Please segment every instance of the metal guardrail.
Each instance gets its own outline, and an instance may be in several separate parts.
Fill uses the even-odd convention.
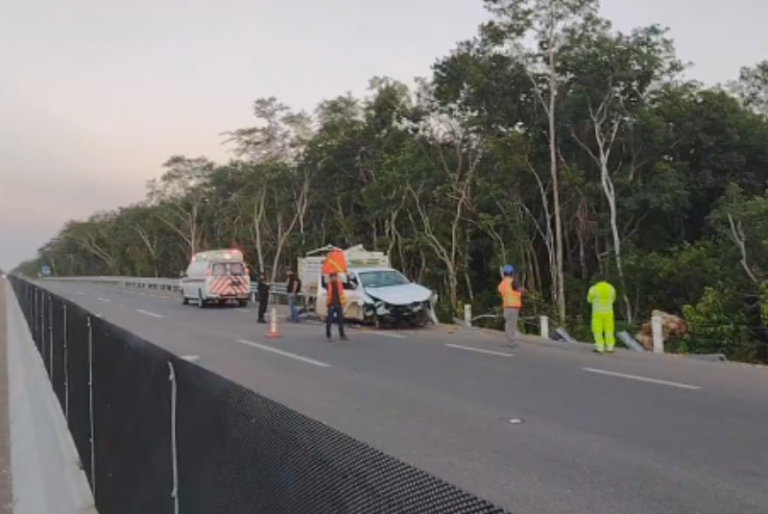
[[[4,278],[7,309],[9,405],[11,457],[11,474],[13,478],[14,514],[97,514],[93,496],[82,467],[64,414],[51,385],[45,368],[13,290]]]
[[[48,277],[41,280],[111,284],[123,287],[180,292],[180,279],[110,276],[83,277]],[[561,326],[550,333],[549,320],[547,316],[539,316],[539,323],[540,336],[545,339],[555,338],[571,343],[578,343]],[[655,353],[664,353],[664,345],[661,326],[661,318],[655,316],[652,320]],[[455,319],[456,324],[472,327],[472,322],[481,318],[498,317],[497,315],[487,315],[473,316],[471,305],[464,305],[464,319]],[[641,352],[646,351],[628,334],[623,332],[616,335],[630,351]],[[270,294],[273,299],[287,296],[287,283],[271,283],[270,288]],[[727,361],[724,355],[698,356],[707,360]],[[256,292],[257,284],[252,282],[251,289],[252,294]],[[303,292],[299,295],[306,300],[307,293]]]
[[[628,349],[638,352],[644,352],[645,350],[634,338],[625,331],[622,331],[617,334],[618,339],[623,342]]]
[[[180,279],[136,277],[110,276],[102,276],[84,277],[48,277],[41,279],[45,281],[61,281],[108,284],[125,287],[158,290],[176,292],[180,292]],[[287,283],[272,283],[270,286],[270,294],[277,296],[287,296]],[[251,292],[255,293],[257,289],[257,284],[252,281],[251,288]]]

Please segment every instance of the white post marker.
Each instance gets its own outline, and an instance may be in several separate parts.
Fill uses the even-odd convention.
[[[464,318],[465,326],[468,327],[472,327],[472,308],[471,304],[465,304],[464,307]]]
[[[664,344],[663,335],[662,320],[660,316],[653,316],[651,322],[652,333],[653,341],[653,353],[664,353]]]
[[[540,336],[545,339],[549,339],[549,320],[548,316],[540,316]]]

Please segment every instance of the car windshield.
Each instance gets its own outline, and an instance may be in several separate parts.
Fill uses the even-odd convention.
[[[361,272],[358,275],[363,286],[367,288],[375,288],[395,286],[409,284],[409,280],[399,272],[395,270],[380,270],[376,271]]]

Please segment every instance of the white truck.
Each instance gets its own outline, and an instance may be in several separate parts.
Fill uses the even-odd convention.
[[[385,253],[366,251],[361,244],[342,251],[347,257],[348,275],[340,277],[344,284],[346,300],[345,319],[363,324],[379,327],[391,325],[408,325],[418,327],[424,326],[430,322],[438,324],[434,309],[437,295],[430,289],[410,281],[401,273],[392,267],[389,258]],[[307,256],[298,260],[298,273],[302,283],[309,310],[314,310],[323,320],[327,316],[325,280],[322,274],[322,267],[327,254],[335,247],[331,245],[308,252]]]

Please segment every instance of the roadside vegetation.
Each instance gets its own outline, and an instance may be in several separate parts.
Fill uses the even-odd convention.
[[[297,112],[274,97],[253,102],[254,124],[221,136],[234,152],[232,161],[216,163],[203,156],[173,155],[164,165],[164,173],[148,185],[146,201],[70,222],[18,270],[34,276],[45,263],[58,275],[120,275],[177,277],[194,251],[236,245],[245,251],[249,261],[275,279],[304,252],[339,240],[391,253],[393,263],[412,279],[440,291],[440,316],[449,321],[468,302],[476,314],[498,311],[498,266],[510,262],[520,270],[527,289],[525,317],[547,314],[581,337],[588,337],[586,293],[595,272],[605,270],[621,294],[616,311],[631,332],[657,309],[685,317],[688,332],[670,345],[679,352],[724,353],[731,359],[768,362],[768,243],[768,60],[745,69],[730,83],[710,87],[682,77],[685,66],[677,57],[669,31],[656,25],[620,33],[598,14],[598,2],[590,0],[484,0],[491,17],[473,40],[462,42],[434,63],[431,74],[411,88],[390,77],[374,77],[365,98],[344,95],[322,101],[313,112]]]

